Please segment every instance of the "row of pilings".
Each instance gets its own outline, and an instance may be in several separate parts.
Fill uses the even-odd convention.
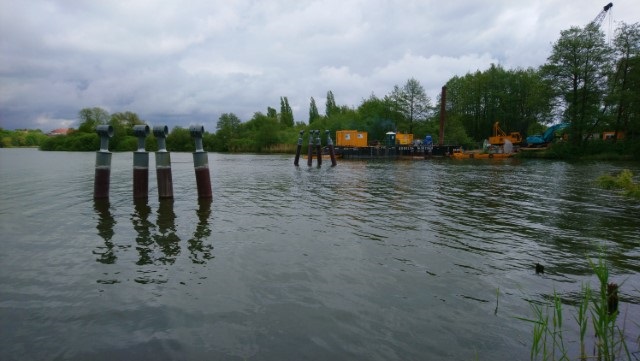
[[[308,143],[307,162],[308,166],[311,167],[313,163],[313,155],[315,150],[317,161],[317,166],[321,168],[323,158],[320,134],[320,130],[310,130],[309,133]],[[328,152],[330,157],[332,167],[336,166],[337,164],[334,145],[330,135],[330,131],[326,130]],[[294,160],[294,165],[298,168],[303,142],[303,138],[304,130],[300,130],[297,144],[296,153]]]
[[[96,152],[94,188],[94,199],[102,199],[109,198],[111,163],[112,154],[109,150],[109,140],[114,134],[113,126],[108,125],[100,125],[95,129],[100,138],[100,150]],[[133,199],[148,199],[149,155],[145,148],[146,137],[150,134],[150,127],[146,125],[135,125],[134,134],[138,139],[138,148],[133,155]],[[158,189],[158,195],[160,199],[173,199],[173,187],[170,152],[166,151],[166,137],[168,133],[168,126],[153,126],[153,133],[158,143],[158,150],[155,154]],[[190,133],[195,142],[196,149],[193,153],[193,158],[198,197],[204,199],[212,199],[212,194],[208,158],[208,154],[203,149],[202,137],[204,133],[204,127],[200,125],[190,126]]]

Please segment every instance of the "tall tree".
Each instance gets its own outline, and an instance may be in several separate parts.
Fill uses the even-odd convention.
[[[278,120],[277,119],[278,117],[277,114],[277,110],[275,108],[269,107],[267,109],[267,117]]]
[[[280,121],[283,126],[287,128],[292,127],[293,127],[294,123],[294,119],[292,110],[289,104],[288,99],[287,97],[281,97],[280,100],[281,104]]]
[[[530,69],[505,70],[500,66],[492,65],[489,69],[451,78],[447,84],[447,118],[456,118],[464,127],[467,133],[476,141],[481,141],[491,135],[493,124],[498,120],[502,129],[508,132],[517,131],[527,135],[529,128],[533,129],[541,124],[550,122],[552,118],[551,113],[552,108],[550,88],[536,70]]]
[[[403,106],[402,111],[406,120],[408,120],[409,126],[409,133],[413,133],[414,121],[426,119],[431,108],[431,101],[419,81],[414,78],[410,78],[405,84],[402,89],[401,95],[403,99],[402,104]]]
[[[264,151],[273,145],[278,143],[278,128],[277,120],[269,117],[257,111],[252,118],[245,124],[252,129],[248,134],[252,141],[251,147],[250,151],[259,152]]]
[[[334,95],[332,91],[328,91],[327,94],[325,106],[325,116],[329,118],[330,117],[336,114],[339,110],[338,106],[336,104],[335,100]]]
[[[389,119],[393,122],[394,126],[393,130],[397,131],[402,124],[404,120],[403,110],[405,107],[405,98],[402,89],[398,85],[394,85],[394,87],[390,94],[386,95],[384,98],[384,102],[388,105],[388,109]]]
[[[145,124],[139,117],[136,113],[130,111],[118,112],[111,114],[110,122],[116,122],[126,128],[131,128],[136,125],[140,125]]]
[[[614,53],[616,56],[616,62],[614,71],[610,81],[612,91],[609,98],[613,104],[613,115],[614,121],[613,128],[615,132],[622,131],[629,131],[631,127],[640,130],[640,23],[636,23],[631,25],[623,23],[616,31],[616,36],[614,40]]]
[[[108,124],[112,126],[114,131],[114,135],[110,141],[110,143],[113,149],[119,151],[136,149],[137,140],[134,135],[133,126],[143,124],[145,123],[139,118],[137,114],[129,111],[124,112],[118,112],[111,114]]]
[[[309,124],[310,124],[319,119],[320,117],[316,103],[314,98],[312,97],[310,98],[309,115]]]
[[[378,98],[372,93],[369,98],[362,101],[357,110],[362,125],[354,127],[355,129],[362,130],[366,130],[371,141],[378,140],[383,141],[387,131],[394,129],[394,124],[390,117],[389,108],[389,104],[383,99]]]
[[[578,145],[582,144],[584,138],[594,127],[598,123],[606,85],[606,77],[609,66],[611,52],[604,39],[604,34],[597,25],[590,23],[583,29],[575,27],[562,31],[559,40],[553,45],[552,52],[541,70],[545,78],[549,80],[554,88],[557,104],[562,110],[564,120],[571,123],[570,133],[572,142]]]
[[[225,113],[220,116],[216,128],[217,129],[216,134],[218,141],[219,146],[221,151],[228,151],[231,149],[229,147],[231,142],[236,136],[239,130],[241,123],[240,119],[233,113]]]

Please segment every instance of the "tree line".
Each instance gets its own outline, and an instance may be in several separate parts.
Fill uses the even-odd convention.
[[[7,130],[0,128],[0,148],[23,147],[38,147],[48,136],[38,129],[34,130],[27,129]]]
[[[584,147],[592,135],[606,130],[625,134],[626,141],[639,142],[640,134],[640,23],[619,25],[612,42],[608,43],[597,24],[591,23],[583,27],[572,27],[561,32],[545,64],[537,68],[509,69],[493,64],[485,70],[451,78],[446,84],[446,104],[445,143],[472,146],[479,144],[491,134],[493,125],[497,120],[506,132],[518,131],[524,135],[540,134],[550,123],[569,122],[569,140],[574,147]],[[280,110],[268,106],[266,113],[258,111],[245,122],[233,113],[224,113],[219,117],[215,132],[204,134],[203,143],[206,150],[224,152],[285,152],[293,150],[300,130],[318,129],[334,131],[345,129],[368,131],[370,141],[383,140],[386,132],[393,131],[414,134],[414,139],[421,139],[428,134],[437,135],[439,129],[440,107],[435,106],[417,79],[411,77],[402,85],[396,85],[384,96],[372,94],[355,106],[339,105],[332,91],[328,91],[325,99],[324,114],[320,114],[318,104],[312,96],[309,101],[309,115],[305,122],[295,122],[287,97],[280,97]],[[131,126],[146,123],[133,112],[109,114],[101,108],[86,108],[79,112],[80,126],[68,135],[48,138],[39,144],[42,150],[96,150],[100,145],[94,130],[98,124],[111,124],[115,129],[115,136],[111,141],[111,148],[116,151],[136,150],[136,141]],[[174,151],[193,151],[193,145],[187,128],[174,127],[167,138],[167,149]],[[151,136],[147,143],[152,151],[155,146],[155,140]],[[434,103],[440,105],[440,93]]]

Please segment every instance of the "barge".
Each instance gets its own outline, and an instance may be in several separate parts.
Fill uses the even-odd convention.
[[[340,155],[342,159],[428,159],[432,157],[445,157],[453,154],[453,150],[460,147],[457,145],[449,145],[437,146],[435,145],[431,147],[423,146],[377,146],[355,147],[336,147],[336,155]]]

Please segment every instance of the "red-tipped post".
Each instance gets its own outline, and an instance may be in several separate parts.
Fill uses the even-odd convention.
[[[164,126],[155,126],[153,129],[153,133],[157,140],[158,150],[155,154],[156,164],[156,169],[158,189],[158,195],[160,199],[172,199],[173,197],[172,174],[170,152],[166,151],[166,137],[168,133],[168,128],[165,124]]]
[[[148,179],[149,155],[145,148],[145,140],[150,132],[150,129],[148,125],[136,125],[134,128],[134,134],[138,139],[138,148],[133,155],[133,193],[134,199],[144,199],[148,198]]]
[[[194,137],[196,150],[193,154],[194,165],[198,192],[198,198],[212,198],[212,194],[207,152],[203,151],[202,138],[205,129],[201,124],[196,126],[190,126],[190,132],[193,139]]]

